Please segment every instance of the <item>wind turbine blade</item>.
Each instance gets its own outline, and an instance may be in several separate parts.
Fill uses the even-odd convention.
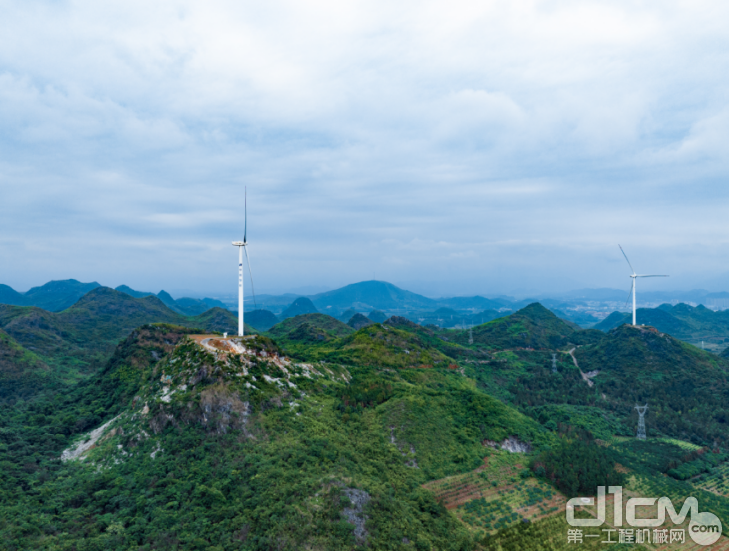
[[[671,277],[668,275],[636,275],[636,277]]]
[[[251,287],[253,295],[254,303],[255,308],[257,309],[257,306],[255,297],[255,293],[252,276],[252,272],[251,270],[249,258],[246,247],[243,247],[245,254],[249,270],[250,279],[251,283]]]
[[[628,258],[621,245],[619,245],[619,247],[625,258],[633,274],[635,274],[635,271],[629,261]]]
[[[244,238],[243,242],[246,243],[247,241],[247,188],[246,186],[244,193]]]

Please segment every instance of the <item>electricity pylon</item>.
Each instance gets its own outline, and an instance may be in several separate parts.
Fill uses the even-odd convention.
[[[635,408],[638,411],[639,417],[637,433],[637,439],[646,440],[646,434],[645,421],[644,417],[648,408],[647,404],[643,406],[636,405]]]
[[[552,356],[552,371],[553,373],[557,373],[557,365],[556,354],[553,353]]]

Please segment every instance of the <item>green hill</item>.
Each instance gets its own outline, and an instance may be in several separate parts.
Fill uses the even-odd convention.
[[[606,332],[626,323],[632,323],[632,314],[627,314],[623,312],[616,312],[612,312],[612,313],[600,322],[596,324],[593,328],[599,330]]]
[[[125,293],[135,298],[142,298],[147,296],[154,295],[154,293],[148,292],[137,291],[126,285],[120,285],[115,288],[115,290]]]
[[[345,323],[350,320],[353,316],[357,314],[356,310],[352,308],[349,308],[346,310],[340,315],[338,317],[339,320]]]
[[[637,310],[637,321],[639,325],[651,326],[674,337],[698,346],[702,345],[714,352],[719,353],[726,348],[729,343],[729,310],[715,312],[701,305],[694,307],[683,303],[673,306],[668,304],[664,304],[655,309],[641,308]],[[594,327],[597,329],[608,331],[624,323],[632,324],[632,314],[615,312]]]
[[[399,288],[389,283],[380,281],[367,281],[353,284],[335,290],[315,295],[310,298],[319,310],[323,310],[329,307],[340,311],[354,306],[358,308],[386,310],[399,309],[419,309],[432,308],[436,305],[436,301]]]
[[[399,316],[355,331],[329,315],[307,314],[283,320],[267,334],[248,338],[245,353],[212,352],[187,337],[192,329],[173,324],[145,324],[124,334],[101,368],[78,382],[51,389],[32,400],[0,401],[0,536],[7,549],[251,549],[345,549],[449,550],[562,548],[565,540],[564,500],[614,475],[616,461],[627,473],[621,482],[632,495],[698,496],[702,509],[729,516],[729,487],[722,482],[729,471],[729,362],[648,327],[621,326],[607,333],[578,330],[535,303],[508,317],[472,330],[485,329],[486,341],[458,344],[469,332],[423,327]],[[153,313],[192,323],[191,319],[171,312],[155,297],[118,297],[115,291],[98,289],[75,309],[56,314],[30,307],[0,307],[0,321],[5,327],[20,320],[44,338],[70,339],[69,327],[102,342],[111,324]],[[56,369],[7,333],[0,331],[0,388],[22,398],[17,382],[35,373],[42,377]],[[635,402],[649,403],[647,442],[635,442]],[[213,308],[196,319],[210,325],[236,322],[230,312]],[[518,345],[526,341],[543,347]]]
[[[250,312],[245,312],[245,319],[247,324],[249,324],[256,329],[260,331],[267,331],[279,322],[279,319],[271,312],[268,310],[257,309]]]
[[[27,304],[41,308],[45,310],[56,312],[61,311],[71,306],[87,293],[100,286],[97,282],[87,283],[83,283],[73,279],[60,281],[52,281],[41,286],[32,288],[24,294]]]
[[[380,310],[374,310],[367,315],[367,318],[376,323],[382,323],[388,319],[388,317],[385,313]]]
[[[189,316],[193,316],[201,314],[211,308],[210,304],[203,300],[186,297],[175,300],[175,304],[178,310],[183,314]],[[224,303],[218,303],[215,307],[225,308]]]
[[[403,330],[393,328],[385,324],[373,324],[359,330],[352,335],[331,343],[330,347],[317,351],[317,357],[328,361],[354,365],[401,368],[414,367],[431,367],[435,366],[444,367],[451,363],[451,359],[434,347],[430,346],[417,335]]]
[[[501,318],[473,328],[472,332],[474,345],[492,350],[498,350],[522,348],[543,349],[555,349],[570,343],[580,344],[594,341],[600,337],[600,333],[592,330],[582,330],[574,324],[561,319],[538,303],[533,303],[511,315]],[[470,335],[469,331],[459,331],[453,337],[453,341],[462,345],[468,344]]]
[[[374,323],[372,320],[360,313],[356,313],[348,320],[347,325],[353,329],[358,330]]]
[[[421,342],[425,343],[429,347],[435,348],[450,358],[470,358],[484,356],[481,352],[467,347],[450,342],[454,332],[431,327],[424,327],[400,316],[394,316],[386,320],[385,324],[394,328],[411,333],[417,336]]]
[[[238,320],[237,315],[224,308],[215,307],[208,310],[202,314],[184,319],[179,319],[174,323],[188,327],[196,327],[215,332],[227,333],[230,335],[236,335],[238,331]],[[257,334],[258,331],[245,322],[245,334]]]
[[[286,319],[272,327],[267,333],[278,340],[285,341],[297,341],[302,340],[314,342],[319,341],[328,341],[349,335],[355,331],[345,324],[334,318],[325,314],[315,313],[299,315]]]
[[[317,313],[317,309],[314,305],[311,300],[305,297],[299,297],[292,302],[290,306],[285,309],[279,316],[279,319],[285,319],[305,314]]]
[[[73,279],[68,280],[52,281],[41,286],[35,287],[24,293],[19,293],[6,285],[0,285],[0,304],[23,306],[34,306],[49,311],[58,312],[71,306],[88,292],[100,286],[97,282],[83,283]]]
[[[303,549],[391,548],[464,551],[473,549],[474,535],[421,484],[438,477],[472,472],[494,451],[481,443],[515,437],[540,450],[555,438],[532,419],[464,384],[461,375],[445,370],[404,370],[395,372],[317,364],[304,367],[256,356],[244,364],[235,357],[217,359],[185,338],[183,328],[150,326],[135,331],[119,348],[94,385],[58,401],[45,413],[36,413],[46,404],[37,404],[31,414],[36,432],[71,428],[71,436],[43,440],[10,425],[4,436],[25,446],[0,447],[2,465],[29,465],[22,470],[6,469],[0,479],[0,533],[7,548],[102,548],[129,549],[147,545],[157,548],[204,549]],[[75,427],[86,426],[94,407],[106,413],[91,427],[96,431],[76,437]],[[55,459],[65,447],[64,462]]]
[[[28,305],[28,302],[26,298],[23,294],[19,293],[7,285],[0,284],[0,304],[15,305]]]
[[[335,319],[322,314],[309,314],[287,319],[273,327],[267,334],[280,343],[286,353],[295,357],[312,361],[324,361],[350,365],[403,368],[410,367],[432,367],[436,365],[443,367],[449,365],[452,360],[426,339],[421,338],[417,333],[405,331],[386,324],[374,324],[362,316],[369,324],[357,331]]]
[[[46,385],[48,378],[52,376],[50,368],[36,355],[25,349],[4,331],[0,328],[0,403],[10,400],[27,399],[33,396]]]
[[[636,318],[639,324],[654,327],[660,331],[668,333],[677,338],[683,338],[688,336],[692,333],[693,329],[690,324],[676,317],[669,311],[659,308],[653,309],[639,308],[636,313]],[[608,331],[621,325],[626,324],[632,324],[632,313],[622,313],[614,312],[604,320],[593,327],[603,331]]]
[[[219,308],[214,308],[196,317],[186,317],[170,310],[155,295],[139,298],[105,287],[98,287],[85,295],[71,307],[57,313],[50,312],[34,307],[0,305],[0,327],[26,350],[34,354],[51,367],[60,381],[70,382],[85,377],[98,370],[109,358],[117,344],[136,328],[144,324],[161,322],[200,328],[208,331],[237,332],[237,319],[229,311]],[[253,329],[247,328],[248,333],[256,333]]]
[[[648,403],[650,408],[649,421],[650,430],[665,435],[706,445],[729,442],[729,429],[724,404],[729,392],[729,362],[649,327],[624,325],[608,333],[600,342],[577,348],[574,353],[582,373],[592,373],[592,387],[587,384],[574,367],[563,367],[558,374],[551,373],[547,366],[519,379],[516,384],[518,397],[516,401],[529,406],[564,403],[601,408],[626,426],[635,427],[637,416],[634,410],[636,404]]]
[[[114,289],[136,298],[143,298],[149,296],[156,296],[167,306],[175,312],[188,316],[195,316],[203,313],[212,308],[217,307],[225,309],[225,304],[218,300],[209,298],[197,299],[186,297],[174,300],[170,294],[162,290],[156,295],[154,293],[137,291],[126,285],[120,285]]]

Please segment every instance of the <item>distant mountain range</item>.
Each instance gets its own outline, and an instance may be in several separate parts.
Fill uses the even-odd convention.
[[[36,306],[48,311],[61,311],[71,306],[87,293],[101,285],[96,282],[84,283],[71,279],[60,281],[51,281],[41,286],[32,288],[25,293],[20,293],[6,285],[0,284],[0,304],[5,304],[23,306]]]
[[[41,286],[35,287],[24,293],[18,292],[6,285],[0,284],[0,304],[23,306],[34,306],[52,312],[60,312],[70,307],[90,291],[102,286],[98,282],[82,283],[74,279],[66,280],[52,281]],[[149,292],[137,291],[125,285],[121,285],[115,289],[137,299],[154,295],[173,311],[186,316],[196,316],[214,307],[226,308],[225,304],[219,300],[208,298],[201,299],[187,298],[173,299],[167,292],[163,290],[156,294]]]
[[[227,307],[223,302],[211,298],[197,299],[185,297],[175,300],[170,294],[163,290],[156,294],[149,292],[136,291],[125,285],[121,285],[116,288],[116,290],[137,298],[142,298],[148,296],[155,296],[171,309],[176,312],[188,316],[196,316],[214,307],[227,309]]]
[[[307,296],[290,294],[247,297],[247,308],[254,307],[246,312],[246,323],[264,332],[280,321],[302,314],[325,313],[347,323],[357,313],[375,321],[395,314],[423,325],[435,325],[446,328],[478,325],[508,315],[537,301],[561,318],[585,328],[591,327],[606,330],[629,321],[629,314],[615,312],[602,322],[589,311],[591,302],[606,304],[623,301],[627,295],[625,291],[613,289],[584,289],[549,297],[518,300],[512,297],[500,296],[488,298],[482,296],[431,298],[402,289],[388,282],[372,280],[352,284],[334,290]],[[717,347],[717,352],[724,348],[724,339],[729,337],[729,330],[723,330],[723,315],[711,317],[711,310],[704,308],[690,314],[680,308],[666,304],[658,309],[640,309],[640,316],[647,316],[645,323],[686,341],[698,344],[703,340],[708,348]],[[72,279],[50,282],[21,294],[7,285],[0,285],[0,304],[37,307],[50,312],[60,312],[72,306],[89,292],[102,286],[98,282],[84,283]],[[212,298],[174,298],[164,290],[155,293],[136,290],[126,285],[120,285],[115,290],[135,298],[156,297],[173,312],[185,316],[197,316],[213,308],[227,309],[237,315],[235,306]],[[729,307],[729,293],[711,293],[702,289],[684,292],[642,292],[641,301],[654,302],[661,297],[675,301],[678,296],[695,303],[702,301],[711,306]]]

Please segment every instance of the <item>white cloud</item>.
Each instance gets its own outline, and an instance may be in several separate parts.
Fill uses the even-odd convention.
[[[624,236],[671,259],[675,247],[701,240],[710,251],[723,247],[722,181],[729,171],[726,148],[729,123],[725,102],[729,5],[718,1],[644,3],[635,1],[559,0],[385,2],[381,1],[235,2],[231,0],[140,2],[73,0],[58,2],[0,0],[0,234],[0,254],[18,257],[0,267],[0,282],[22,284],[28,277],[53,278],[19,250],[16,243],[38,243],[51,234],[60,272],[102,281],[110,269],[103,243],[118,243],[114,278],[145,272],[149,243],[211,243],[205,254],[189,257],[186,271],[155,267],[150,289],[179,276],[216,289],[227,284],[227,248],[216,249],[239,232],[242,186],[250,186],[252,235],[257,239],[258,272],[273,287],[368,277],[372,265],[401,266],[391,277],[409,281],[431,267],[430,238],[450,249],[450,265],[464,273],[496,273],[494,265],[524,267],[538,249],[555,278],[574,269],[566,259],[582,254],[586,284],[610,284],[603,268],[611,253],[597,253]],[[473,243],[490,243],[487,254]]]

